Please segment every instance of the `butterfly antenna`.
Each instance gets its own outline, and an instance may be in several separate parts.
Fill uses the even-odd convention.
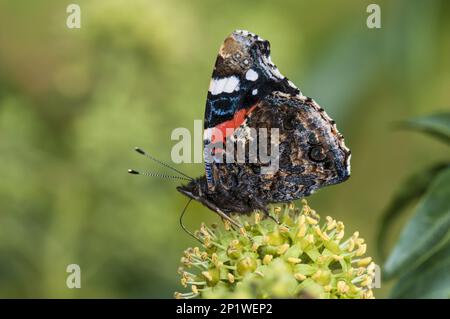
[[[180,225],[185,232],[192,237],[198,241],[202,244],[204,243],[193,233],[189,230],[186,227],[183,222],[183,218],[188,207],[192,200],[193,199],[189,199],[189,200],[185,206],[180,216],[179,221]]]
[[[128,173],[136,175],[142,175],[152,177],[156,177],[170,179],[174,179],[185,180],[190,181],[191,179],[179,176],[176,176],[164,174],[149,172],[142,172],[132,169],[128,169]]]
[[[190,180],[193,180],[193,178],[175,168],[166,163],[159,160],[155,158],[151,155],[142,149],[138,147],[135,147],[135,151],[144,156],[165,167],[170,169],[175,172],[182,175]]]

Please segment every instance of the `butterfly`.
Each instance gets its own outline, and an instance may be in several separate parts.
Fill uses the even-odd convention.
[[[345,145],[343,136],[339,133],[334,122],[314,100],[303,95],[297,87],[282,74],[271,60],[269,42],[248,31],[236,30],[224,40],[217,57],[208,91],[204,119],[204,135],[205,175],[194,179],[189,178],[189,183],[177,187],[178,191],[191,199],[198,201],[225,219],[236,225],[230,217],[231,213],[246,214],[259,210],[268,214],[268,205],[273,203],[288,202],[308,196],[318,189],[330,185],[341,183],[349,178],[351,152]],[[228,157],[224,145],[233,150],[240,146],[243,150],[256,149],[256,155],[262,149],[258,142],[267,140],[266,150],[277,150],[270,163],[258,157],[250,158],[248,154],[241,156],[241,161],[236,161],[236,153]],[[276,161],[276,169],[267,169]]]

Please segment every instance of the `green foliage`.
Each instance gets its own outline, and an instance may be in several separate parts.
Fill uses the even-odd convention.
[[[385,255],[384,249],[386,248],[387,238],[388,233],[395,220],[401,217],[403,213],[405,213],[408,206],[423,195],[427,190],[437,175],[444,169],[448,168],[448,163],[440,163],[438,164],[419,172],[411,176],[404,181],[384,212],[381,218],[380,225],[377,237],[379,255],[384,259]]]
[[[449,144],[450,144],[450,113],[441,113],[428,116],[416,118],[404,122],[399,126],[401,127],[413,130],[421,131],[429,134],[440,139]]]
[[[397,275],[402,272],[407,272],[421,264],[447,243],[450,237],[450,167],[439,174],[430,186],[428,191],[418,206],[414,215],[403,230],[397,243],[385,264],[384,272],[387,277],[391,277]]]
[[[421,197],[413,215],[403,229],[397,242],[384,265],[383,271],[385,279],[398,278],[397,284],[393,288],[391,295],[397,298],[448,298],[450,294],[450,275],[449,271],[450,255],[450,161],[439,164],[412,176],[404,184],[389,206],[382,218],[378,239],[379,250],[384,244],[388,228],[393,221],[405,207],[415,199]],[[409,127],[429,133],[433,136],[448,141],[450,129],[450,114],[446,113],[412,120],[407,122]]]
[[[450,298],[450,244],[447,242],[443,247],[439,249],[427,260],[417,268],[404,274],[399,278],[398,282],[394,287],[391,293],[391,298]]]

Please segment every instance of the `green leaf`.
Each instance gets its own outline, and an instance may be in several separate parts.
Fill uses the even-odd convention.
[[[438,175],[431,185],[425,196],[422,200],[417,209],[415,215],[408,223],[401,233],[400,238],[385,264],[384,269],[385,279],[388,279],[400,273],[404,273],[419,266],[441,247],[446,238],[449,234],[450,230],[450,168],[447,168]]]
[[[416,269],[402,276],[392,290],[391,295],[392,298],[450,298],[450,241],[447,241],[446,245],[436,253],[428,260]]]
[[[400,123],[400,127],[415,130],[424,132],[429,134],[442,140],[448,144],[450,144],[450,113],[446,112],[447,113],[440,113],[418,118],[411,119]]]
[[[420,172],[409,177],[400,187],[398,192],[394,197],[382,215],[377,236],[377,247],[379,256],[384,260],[386,256],[385,249],[388,236],[387,235],[395,220],[401,216],[407,206],[424,194],[436,175],[443,169],[447,168],[450,164],[446,163],[439,163]]]

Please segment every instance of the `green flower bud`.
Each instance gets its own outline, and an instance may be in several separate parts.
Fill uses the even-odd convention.
[[[248,273],[251,273],[255,271],[257,267],[257,263],[255,258],[251,256],[246,256],[242,258],[241,258],[237,264],[237,270],[238,274],[242,276]]]
[[[286,238],[277,230],[272,232],[271,232],[266,235],[267,237],[267,243],[268,245],[277,246],[284,244],[286,242]]]

